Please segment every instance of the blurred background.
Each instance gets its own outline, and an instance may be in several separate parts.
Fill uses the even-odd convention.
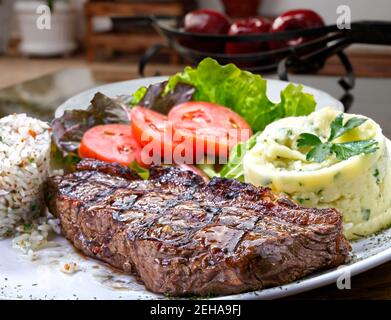
[[[387,0],[327,0],[182,0],[111,0],[0,0],[0,116],[14,112],[26,112],[47,119],[53,117],[53,110],[65,100],[77,93],[100,84],[131,79],[140,77],[139,62],[147,50],[159,44],[165,45],[148,63],[145,68],[145,75],[149,76],[158,74],[169,75],[181,70],[185,64],[194,64],[195,62],[181,55],[169,45],[164,37],[155,30],[147,20],[140,19],[140,16],[178,17],[179,25],[182,29],[185,15],[194,10],[207,8],[220,12],[228,18],[231,25],[228,33],[237,34],[232,25],[253,16],[268,20],[274,27],[276,17],[295,9],[311,9],[323,20],[323,25],[335,25],[340,14],[338,7],[342,5],[348,6],[351,21],[370,20],[391,21],[391,1]],[[356,76],[375,80],[391,77],[391,47],[383,45],[365,45],[361,44],[348,47],[345,51],[353,67]],[[302,78],[294,76],[291,79],[319,87],[338,97],[343,93],[337,85],[339,77],[345,75],[346,71],[336,56],[332,56],[319,67],[307,70],[306,74],[333,78]],[[271,50],[264,47],[258,49],[235,45],[229,50],[221,53],[247,53],[253,50]],[[311,19],[306,20],[293,27],[294,23],[284,30],[317,27]],[[45,17],[46,10],[39,9],[42,4],[50,6],[52,13],[49,19]],[[269,73],[261,73],[268,77],[277,77],[274,69]],[[210,49],[198,43],[195,48],[204,51]],[[50,31],[44,28],[50,22]],[[245,27],[252,28],[247,21]],[[314,38],[304,38],[304,42]],[[243,63],[242,67],[249,66]],[[377,83],[386,84],[382,81]]]
[[[352,20],[380,20],[391,21],[391,2],[387,0],[351,0],[347,1],[335,0],[324,1],[320,0],[307,1],[303,0],[187,0],[180,1],[170,0],[113,0],[109,1],[95,0],[56,0],[52,1],[24,0],[0,0],[0,16],[1,20],[0,39],[0,53],[5,57],[19,58],[23,60],[28,57],[31,64],[31,72],[25,72],[25,65],[19,65],[26,77],[36,76],[36,72],[49,70],[56,67],[54,59],[59,58],[58,67],[63,63],[101,62],[110,63],[137,62],[141,54],[154,44],[164,41],[153,28],[134,18],[141,15],[174,16],[183,16],[188,12],[197,8],[209,8],[224,12],[234,21],[239,18],[258,15],[272,19],[282,13],[292,9],[310,8],[319,14],[327,25],[335,24],[338,16],[337,9],[341,4],[349,6]],[[53,2],[52,30],[38,30],[34,25],[38,16],[37,6]],[[387,54],[391,52],[388,47],[358,45],[350,48],[351,54]],[[10,65],[6,59],[0,66],[14,68],[14,81],[11,74],[0,79],[0,88],[19,80],[17,73],[19,69],[17,65]],[[168,50],[157,61],[174,64],[183,63],[176,55]],[[47,64],[41,59],[50,58]],[[38,65],[40,70],[35,70],[34,65]]]

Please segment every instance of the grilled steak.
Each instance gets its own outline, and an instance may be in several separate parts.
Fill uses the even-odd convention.
[[[126,272],[138,274],[147,288],[154,292],[181,295],[229,294],[286,284],[319,269],[335,267],[345,262],[351,247],[342,234],[341,214],[333,209],[309,209],[298,206],[286,198],[278,198],[267,188],[260,188],[233,180],[214,178],[208,183],[190,171],[183,171],[175,167],[153,167],[149,180],[140,180],[130,169],[114,164],[108,164],[93,160],[83,160],[78,166],[78,172],[51,178],[49,182],[48,204],[52,212],[60,218],[64,235],[79,249],[87,255],[104,261]]]

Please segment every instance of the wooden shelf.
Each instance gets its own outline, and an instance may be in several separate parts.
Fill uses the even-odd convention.
[[[180,16],[184,14],[184,9],[183,5],[180,1],[150,2],[134,1],[130,2],[96,1],[90,1],[85,4],[84,11],[86,22],[86,33],[85,40],[87,61],[91,62],[95,60],[96,52],[99,48],[110,49],[123,50],[127,52],[139,52],[148,48],[153,45],[162,41],[161,37],[155,32],[116,33],[112,32],[108,33],[98,33],[93,30],[93,21],[94,17],[110,17],[129,16],[152,15],[161,15]],[[173,52],[171,61],[177,61],[177,54]]]
[[[121,49],[127,50],[131,50],[135,48],[142,49],[146,49],[153,45],[162,41],[161,37],[156,34],[147,33],[143,34],[137,33],[97,33],[91,36],[89,40],[89,45],[97,48],[100,47],[108,47],[112,49],[122,50]]]
[[[174,15],[181,16],[183,13],[183,8],[179,2],[153,3],[154,2],[138,3],[131,2],[127,3],[115,2],[110,2],[87,2],[85,6],[85,14],[88,16],[121,16],[144,15],[156,14],[163,15]]]

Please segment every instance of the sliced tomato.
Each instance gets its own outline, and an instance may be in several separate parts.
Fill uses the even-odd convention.
[[[132,109],[130,113],[132,128],[132,132],[134,136],[140,145],[144,146],[148,144],[153,138],[158,138],[167,131],[168,127],[168,118],[164,115],[143,107],[136,106]]]
[[[79,149],[79,156],[82,158],[92,158],[108,162],[116,162],[127,166],[134,161],[136,161],[141,165],[143,165],[140,155],[141,153],[141,147],[133,136],[129,125],[117,124],[109,124],[107,125],[98,125],[88,130],[83,136]]]
[[[252,135],[252,131],[250,127],[243,118],[231,110],[223,106],[211,103],[203,102],[187,102],[174,107],[168,114],[168,119],[172,124],[176,136],[180,138],[179,141],[190,141],[193,148],[193,153],[197,155],[204,154],[227,158],[230,148],[242,141],[246,140]]]
[[[146,108],[137,106],[132,109],[130,114],[131,116],[132,132],[135,138],[142,147],[143,145],[141,157],[144,163],[151,164],[160,164],[158,163],[172,164],[173,162],[172,156],[175,145],[173,142],[173,132],[172,127],[168,121],[167,116],[161,114]]]

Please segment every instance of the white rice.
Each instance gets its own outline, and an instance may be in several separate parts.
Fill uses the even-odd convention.
[[[53,221],[47,219],[43,196],[43,186],[50,173],[50,147],[51,143],[50,128],[47,123],[28,117],[24,114],[11,115],[0,119],[0,239],[9,236],[16,236],[13,242],[15,246],[30,254],[34,251],[46,245]]]

